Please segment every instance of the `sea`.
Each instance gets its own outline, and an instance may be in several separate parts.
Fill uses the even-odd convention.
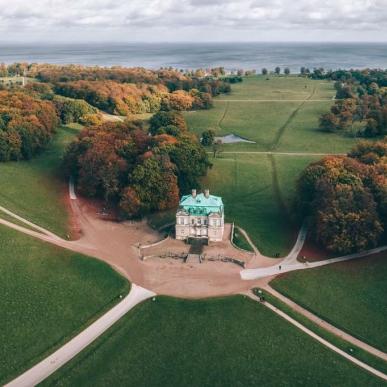
[[[387,43],[250,43],[240,43],[230,42],[228,43],[94,43],[20,44],[0,43],[0,63],[10,64],[16,62],[93,65],[106,66],[126,66],[130,67],[139,66],[152,69],[157,69],[161,67],[171,67],[181,69],[189,69],[206,68],[222,66],[229,71],[240,69],[260,71],[264,67],[271,70],[278,66],[287,67],[294,73],[299,72],[300,67],[333,69],[387,68]]]

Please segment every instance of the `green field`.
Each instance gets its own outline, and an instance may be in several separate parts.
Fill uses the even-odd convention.
[[[107,265],[99,261],[70,252],[36,240],[0,225],[0,277],[0,385],[33,365],[40,359],[48,355],[53,349],[62,345],[92,322],[96,317],[112,307],[119,300],[118,295],[127,293],[129,288],[128,282]]]
[[[318,130],[318,120],[321,114],[329,111],[335,91],[332,83],[324,81],[315,81],[294,76],[286,77],[270,76],[268,81],[264,76],[246,77],[243,82],[232,86],[232,92],[228,95],[223,95],[215,98],[214,109],[184,113],[191,130],[199,135],[205,130],[212,129],[220,136],[232,133],[256,142],[256,144],[225,144],[225,151],[268,151],[321,153],[346,152],[353,144],[354,138],[339,134],[326,134]]]
[[[221,158],[211,159],[214,164],[208,175],[203,181],[203,185],[209,187],[211,191],[222,196],[225,206],[226,222],[234,222],[246,230],[254,243],[263,254],[273,256],[278,252],[282,257],[290,250],[295,240],[298,227],[292,218],[292,205],[295,194],[295,181],[297,177],[307,164],[316,159],[316,157],[307,156],[299,157],[261,155],[263,154],[225,154]]]
[[[78,132],[77,127],[60,127],[48,149],[39,156],[29,161],[10,162],[6,163],[0,163],[0,183],[1,187],[0,196],[0,205],[29,220],[63,237],[67,236],[68,230],[68,215],[64,201],[64,195],[67,189],[67,185],[60,173],[60,163],[64,148],[74,137]],[[4,214],[0,211],[0,218]]]
[[[295,240],[300,221],[294,211],[296,181],[301,172],[308,164],[321,158],[321,153],[345,153],[354,145],[355,139],[346,135],[324,133],[318,130],[318,121],[321,114],[329,111],[335,91],[331,82],[311,80],[295,76],[276,76],[270,75],[268,80],[263,76],[246,77],[242,83],[232,85],[232,92],[228,95],[222,95],[214,99],[214,109],[184,113],[190,129],[199,136],[204,130],[213,129],[219,136],[232,133],[256,142],[255,144],[240,143],[223,145],[223,151],[217,159],[210,158],[214,165],[203,182],[203,186],[208,186],[215,193],[224,198],[227,221],[236,223],[245,229],[262,253],[272,256],[278,253],[283,256],[288,252]],[[306,153],[306,155],[283,155],[278,153]],[[262,152],[274,152],[274,154],[262,154]]]
[[[43,384],[51,386],[99,386],[114,385],[137,386],[259,386],[299,385],[322,386],[363,386],[380,385],[380,381],[345,360],[319,344],[258,303],[238,296],[229,298],[198,301],[190,301],[159,297],[154,302],[150,300],[138,306],[110,329],[106,334]]]
[[[345,262],[310,270],[288,273],[272,281],[271,285],[277,290],[324,319],[364,341],[384,351],[387,351],[387,333],[386,329],[387,301],[386,297],[387,291],[387,253],[383,253],[376,256],[349,262]]]

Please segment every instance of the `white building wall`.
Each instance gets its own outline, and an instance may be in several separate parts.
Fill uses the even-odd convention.
[[[221,217],[217,216],[212,217],[210,216],[184,215],[179,215],[179,212],[176,217],[176,239],[180,240],[184,240],[190,237],[208,237],[209,241],[222,241],[223,237],[224,227],[224,216],[222,215]]]

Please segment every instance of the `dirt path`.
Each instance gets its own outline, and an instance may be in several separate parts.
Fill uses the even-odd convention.
[[[129,294],[118,304],[80,333],[56,351],[33,367],[6,385],[4,387],[27,387],[34,386],[40,383],[73,358],[94,341],[107,330],[117,321],[138,304],[147,299],[154,296],[156,294],[133,283]]]
[[[311,99],[315,93],[316,89],[316,87],[314,87],[311,93],[306,99],[302,100],[301,104],[293,111],[285,122],[279,129],[276,134],[271,145],[270,146],[270,150],[275,150],[278,146],[283,135],[285,131],[289,125],[293,120],[305,103]]]
[[[283,260],[272,266],[263,268],[247,269],[240,271],[241,277],[245,280],[250,280],[259,279],[297,270],[304,270],[340,262],[357,259],[380,253],[380,252],[387,251],[387,246],[382,246],[380,247],[358,253],[348,255],[319,261],[309,262],[304,262],[302,263],[297,261],[297,254],[294,254],[292,258],[287,257]],[[303,242],[298,245],[299,251],[302,249]],[[296,246],[298,241],[297,239]]]
[[[236,226],[237,228],[240,232],[245,238],[246,240],[252,248],[255,254],[259,255],[261,254],[258,249],[252,241],[249,236],[247,232],[242,228],[238,226]]]
[[[222,131],[223,131],[223,129],[221,125],[222,125],[223,121],[225,118],[227,114],[229,106],[229,103],[226,103],[223,114],[222,115],[220,119],[217,124],[218,128]]]
[[[299,329],[325,346],[348,360],[353,363],[369,372],[374,375],[386,381],[387,381],[387,375],[352,356],[347,353],[339,348],[335,346],[306,327],[273,305],[266,301],[261,305],[263,305]],[[244,294],[248,295],[252,299],[258,302],[260,302],[258,298],[250,292]]]

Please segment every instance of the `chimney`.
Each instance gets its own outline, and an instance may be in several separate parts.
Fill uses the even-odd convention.
[[[192,189],[192,197],[195,198],[196,196],[196,189]]]
[[[204,194],[206,198],[209,198],[210,195],[209,190],[210,189],[205,189]]]

